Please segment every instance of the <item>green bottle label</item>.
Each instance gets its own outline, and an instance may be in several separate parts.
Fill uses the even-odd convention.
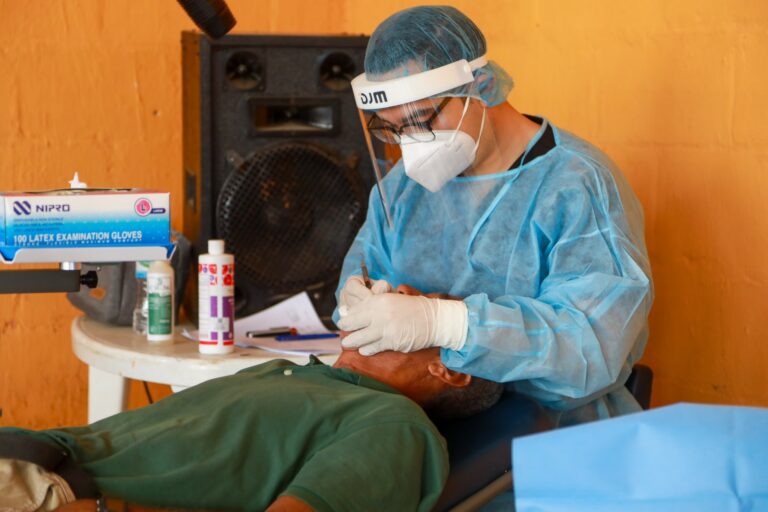
[[[148,280],[148,333],[155,335],[163,335],[172,333],[172,310],[173,310],[170,278],[159,276],[151,276]]]

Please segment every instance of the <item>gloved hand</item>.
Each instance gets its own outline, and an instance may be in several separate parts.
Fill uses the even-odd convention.
[[[342,317],[346,316],[349,308],[370,297],[376,294],[388,293],[392,291],[392,287],[386,280],[370,280],[371,284],[371,289],[366,287],[362,276],[358,275],[352,275],[347,280],[340,293],[339,308],[339,315]]]
[[[354,331],[341,341],[344,348],[358,348],[360,354],[368,356],[387,350],[409,352],[437,346],[458,350],[463,347],[467,337],[468,314],[466,306],[462,301],[441,299],[390,293],[373,295],[350,307],[347,313],[338,323],[339,328],[346,331]]]

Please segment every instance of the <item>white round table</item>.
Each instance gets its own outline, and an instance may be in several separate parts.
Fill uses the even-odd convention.
[[[93,422],[125,410],[127,403],[127,378],[170,385],[174,391],[198,384],[210,379],[233,374],[242,369],[278,358],[290,360],[298,364],[305,364],[309,357],[283,355],[257,349],[236,347],[233,353],[226,355],[203,355],[198,352],[197,343],[183,337],[178,329],[173,343],[164,345],[149,345],[145,336],[134,333],[131,328],[108,325],[81,315],[73,320],[71,330],[73,351],[78,358],[89,366],[88,383],[88,423]],[[318,357],[325,363],[332,364],[338,356],[333,354]]]

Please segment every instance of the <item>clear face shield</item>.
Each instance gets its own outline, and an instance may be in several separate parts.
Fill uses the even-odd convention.
[[[431,192],[437,192],[448,182],[473,164],[479,145],[479,137],[485,127],[485,108],[482,102],[471,97],[440,96],[440,94],[470,83],[474,80],[472,71],[486,64],[485,57],[469,62],[463,60],[432,70],[385,81],[368,81],[364,74],[354,78],[352,84],[368,148],[376,174],[380,195],[389,225],[392,226],[390,203],[381,182],[399,161],[408,176]],[[481,109],[482,115],[467,116],[472,103],[476,109]]]

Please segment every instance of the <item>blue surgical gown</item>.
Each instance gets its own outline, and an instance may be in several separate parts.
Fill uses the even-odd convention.
[[[618,168],[598,149],[578,137],[552,126],[556,147],[513,170],[485,176],[457,177],[435,194],[428,191],[406,176],[400,162],[381,181],[391,209],[393,228],[388,227],[377,187],[371,192],[367,217],[344,260],[338,293],[349,275],[360,273],[360,262],[364,259],[372,278],[388,280],[393,286],[407,284],[427,293],[439,292],[463,298],[468,310],[468,335],[462,350],[441,349],[442,362],[450,369],[500,382],[548,407],[558,425],[573,424],[641,410],[624,385],[634,362],[641,357],[647,338],[647,320],[652,301],[651,271],[644,240],[642,207]],[[549,121],[544,119],[530,147],[541,137]]]

